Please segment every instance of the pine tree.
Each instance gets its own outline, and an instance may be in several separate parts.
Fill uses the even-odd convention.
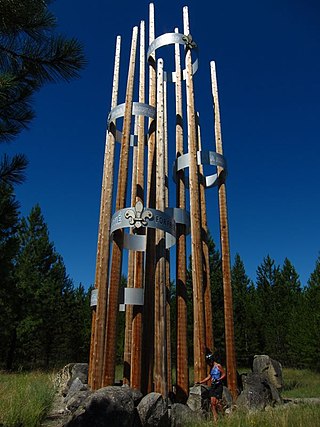
[[[209,349],[215,351],[216,355],[222,363],[225,357],[225,344],[224,321],[223,285],[222,278],[222,266],[220,253],[216,248],[214,241],[210,233],[208,237],[209,259],[211,283],[212,303],[213,323],[214,349]],[[193,306],[192,285],[191,260],[189,260],[189,266],[187,270],[186,286],[187,288],[187,329],[188,351],[188,360],[191,365],[193,362]]]
[[[57,359],[55,363],[61,366],[68,363],[77,362],[83,363],[88,362],[90,347],[91,319],[91,313],[90,300],[92,288],[91,287],[86,291],[82,284],[75,288],[70,281],[64,288],[62,302],[62,315],[61,329],[57,335],[55,346]]]
[[[6,368],[10,369],[11,354],[15,345],[15,312],[13,308],[17,297],[14,284],[14,262],[19,246],[17,232],[19,217],[19,205],[15,198],[12,186],[5,183],[0,183],[0,322],[1,326],[0,331],[0,364]]]
[[[55,33],[56,21],[54,16],[48,9],[49,1],[41,0],[2,0],[0,4],[0,143],[10,141],[16,137],[23,129],[27,128],[35,115],[32,105],[33,95],[45,84],[62,80],[68,81],[78,76],[78,72],[85,64],[83,49],[79,42],[74,38],[68,39]],[[26,166],[21,155],[9,161],[5,157],[0,163],[0,180],[7,179],[9,175],[4,172],[15,166],[17,171]]]
[[[234,263],[231,271],[232,279],[233,298],[235,341],[238,365],[243,366],[247,366],[249,358],[256,350],[256,326],[254,322],[255,314],[252,315],[252,310],[255,306],[255,298],[253,284],[246,274],[244,264],[239,254],[236,254]]]
[[[264,352],[272,357],[275,357],[276,349],[276,333],[277,323],[275,315],[277,308],[277,303],[275,296],[274,289],[279,278],[280,271],[279,266],[275,266],[275,262],[268,254],[264,259],[262,264],[257,269],[257,279],[256,283],[257,301],[258,304],[257,309],[257,314],[259,337],[259,344],[260,352]]]
[[[309,367],[318,371],[320,371],[319,351],[320,333],[320,254],[316,261],[315,269],[312,273],[308,282],[307,288],[305,289],[305,293],[307,305],[307,310],[305,314],[308,323],[309,333],[309,341],[308,356],[310,365]]]
[[[219,250],[216,249],[215,243],[211,235],[209,234],[208,238],[209,258],[210,270],[212,299],[213,329],[214,342],[215,352],[222,364],[225,359],[225,339],[224,316],[224,304],[223,287],[222,264],[221,256]]]
[[[64,290],[70,288],[70,280],[66,274],[65,266],[61,257],[55,250],[53,243],[49,239],[48,228],[44,220],[40,207],[36,205],[26,219],[22,218],[19,232],[20,248],[16,264],[16,284],[19,297],[19,305],[16,310],[18,316],[17,335],[17,358],[26,361],[34,366],[41,365],[48,367],[56,359],[58,337],[62,336],[60,332],[63,327],[63,298]]]
[[[283,363],[289,364],[294,361],[290,361],[290,348],[292,345],[289,332],[294,329],[296,335],[300,335],[299,330],[299,324],[296,324],[296,310],[298,306],[301,294],[301,286],[299,277],[294,267],[289,260],[285,258],[283,266],[280,271],[279,279],[274,288],[274,295],[275,307],[274,316],[277,324],[276,331],[275,351],[279,360]]]

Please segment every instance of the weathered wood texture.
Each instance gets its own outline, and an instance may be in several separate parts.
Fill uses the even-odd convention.
[[[125,306],[125,327],[124,350],[123,373],[123,384],[130,385],[131,367],[132,339],[132,328],[133,310],[133,306],[130,304]],[[137,180],[137,147],[133,146],[132,174],[131,201],[131,206],[135,205],[136,184]],[[128,288],[134,288],[135,263],[135,253],[133,250],[129,250],[128,257],[127,285]],[[130,234],[133,234],[133,228],[130,229]]]
[[[133,307],[132,331],[132,352],[131,367],[132,365],[130,384],[132,388],[141,390],[141,368],[142,346],[142,326],[143,306],[138,305]],[[135,203],[139,201],[144,204],[144,153],[145,147],[144,116],[138,116],[137,122],[138,124],[138,136],[137,159],[136,183],[135,190]],[[145,100],[145,24],[143,20],[140,24],[140,57],[139,80],[139,102],[144,104]],[[143,287],[144,281],[144,252],[136,251],[134,255],[135,262],[134,277],[134,288],[139,289]],[[144,229],[142,228],[136,232],[139,234],[144,234]]]
[[[117,230],[114,234],[112,250],[108,302],[106,329],[106,336],[104,352],[104,363],[103,386],[111,385],[114,383],[115,371],[116,338],[117,326],[117,319],[119,299],[119,288],[121,277],[123,238],[123,230]],[[126,94],[121,147],[119,164],[118,179],[116,202],[116,211],[125,208],[128,179],[128,169],[130,142],[130,134],[134,83],[135,61],[136,56],[138,27],[134,27],[133,29]]]
[[[144,323],[143,334],[142,373],[143,371],[141,390],[145,395],[153,391],[154,343],[154,318],[155,278],[155,230],[148,227],[147,234],[147,241],[145,277],[145,305],[144,312],[145,318],[149,320]],[[156,195],[155,180],[156,163],[155,140],[155,119],[149,119],[149,125],[148,148],[147,173],[147,207],[155,208],[155,199]],[[152,57],[152,61],[149,65],[149,105],[156,107],[156,81],[155,56],[153,52]],[[154,6],[151,2],[149,6],[149,46],[155,38],[154,13]]]
[[[187,299],[186,276],[187,267],[186,264],[186,228],[184,224],[177,224],[176,257],[176,329],[177,342],[176,359],[176,394],[178,402],[186,402],[189,392],[189,376],[188,359],[187,336]],[[175,130],[176,140],[176,158],[184,154],[183,139],[183,114],[182,101],[181,66],[180,47],[177,43],[175,46],[175,70],[176,74],[175,91],[176,131]],[[178,208],[182,209],[186,209],[186,204],[185,175],[183,170],[176,173],[176,203]],[[180,32],[176,28],[175,32]]]
[[[189,155],[189,177],[190,199],[191,233],[192,274],[193,288],[194,320],[194,338],[193,342],[194,348],[194,378],[195,382],[199,381],[206,376],[205,348],[205,324],[204,311],[203,288],[203,275],[202,262],[203,264],[201,233],[200,202],[199,179],[199,170],[197,162],[197,146],[196,117],[194,95],[193,74],[192,65],[191,50],[187,47],[186,54],[186,84],[187,106],[188,149]],[[188,35],[190,32],[189,28],[188,7],[183,7],[184,27],[184,34]]]
[[[98,295],[97,308],[93,311],[92,322],[92,328],[89,367],[88,383],[94,391],[101,387],[103,366],[106,313],[108,272],[110,240],[110,228],[112,204],[115,148],[115,133],[116,125],[112,121],[106,135],[106,140],[103,173],[99,225],[95,280],[95,287],[98,291]],[[113,82],[111,108],[112,110],[117,104],[118,97],[119,79],[121,39],[119,35],[116,40]]]
[[[200,194],[201,216],[201,229],[202,239],[203,261],[203,273],[204,283],[203,282],[204,291],[205,326],[205,341],[207,349],[212,352],[214,351],[213,331],[212,302],[211,290],[210,267],[209,257],[208,236],[207,213],[206,205],[205,184],[205,178],[203,174],[203,167],[201,163],[199,166],[200,177],[201,175],[200,184]],[[199,120],[199,115],[197,116],[198,122],[198,150],[202,151],[201,140],[201,134]]]
[[[235,400],[237,396],[237,383],[236,362],[234,333],[233,310],[232,294],[229,237],[228,224],[227,207],[225,177],[225,172],[222,167],[217,167],[219,182],[218,196],[219,200],[220,228],[221,247],[223,278],[224,302],[225,328],[226,354],[227,381],[229,390]],[[210,64],[211,73],[212,91],[214,106],[215,135],[216,147],[216,152],[223,155],[220,115],[217,80],[215,63],[213,60]]]
[[[166,318],[166,273],[165,232],[160,229],[156,229],[156,253],[155,286],[155,344],[154,367],[154,391],[161,393],[165,398],[168,392],[167,387],[167,363]],[[165,211],[165,159],[164,136],[164,93],[163,70],[163,62],[161,58],[157,62],[157,110],[156,143],[156,191],[157,195],[156,204],[156,209],[160,211]]]

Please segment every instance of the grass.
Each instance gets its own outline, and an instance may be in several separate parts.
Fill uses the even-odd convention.
[[[235,412],[227,416],[220,417],[217,426],[222,427],[306,427],[319,427],[320,411],[320,405],[286,405],[288,406],[274,408],[268,411],[247,413]],[[192,422],[186,423],[185,427],[212,427],[213,423],[212,420],[196,423]]]
[[[284,368],[283,371],[284,384],[284,388],[281,394],[282,397],[291,398],[307,398],[316,397],[320,398],[320,374],[313,372],[309,370],[298,370],[294,369]]]
[[[304,404],[288,404],[277,406],[266,411],[247,412],[237,411],[223,417],[220,417],[217,426],[222,427],[320,427],[320,405]],[[320,375],[309,370],[300,370],[285,368],[283,370],[284,387],[281,393],[282,398],[307,398],[316,397],[320,398]],[[186,424],[186,427],[212,427],[213,423],[211,419],[210,421],[192,422]],[[239,370],[242,372],[248,372],[248,370]]]
[[[49,410],[52,404],[54,396],[54,387],[49,375],[41,372],[33,372],[31,373],[0,373],[0,425],[7,427],[35,427],[40,426],[42,420]]]
[[[53,401],[54,393],[53,383],[49,374],[38,372],[9,374],[0,372],[0,426],[7,427],[39,427],[45,416],[49,411]],[[320,405],[298,404],[300,405],[286,404],[271,409],[267,411],[247,413],[236,411],[219,419],[218,426],[229,427],[320,427]],[[320,375],[308,370],[299,370],[283,368],[284,388],[281,394],[284,398],[320,397]],[[212,420],[189,423],[185,427],[212,427]],[[121,376],[122,368],[117,368],[117,376]]]

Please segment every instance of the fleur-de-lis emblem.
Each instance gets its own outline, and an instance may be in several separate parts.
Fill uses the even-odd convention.
[[[185,44],[188,49],[192,49],[197,47],[196,43],[194,42],[192,37],[190,33],[189,35],[184,35],[182,36],[182,40],[183,40]]]
[[[141,201],[138,201],[133,209],[128,209],[125,213],[125,219],[129,219],[129,223],[130,225],[134,225],[135,228],[139,228],[142,226],[146,226],[147,224],[147,220],[153,218],[153,213],[149,210],[145,210]]]

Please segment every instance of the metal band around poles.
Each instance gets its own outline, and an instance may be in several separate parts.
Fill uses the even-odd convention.
[[[203,165],[203,164],[215,166],[219,166],[225,169],[225,173],[227,170],[225,157],[213,151],[197,151],[197,161],[198,165]],[[176,172],[185,168],[189,167],[189,152],[178,157],[177,158],[174,164],[173,180],[176,184]],[[204,184],[205,188],[210,188],[219,184],[219,178],[216,172],[215,174],[204,176]],[[186,178],[185,183],[186,187],[189,188],[189,182]]]
[[[192,40],[191,35],[186,35],[179,33],[165,33],[154,40],[149,46],[147,54],[148,62],[152,60],[150,57],[158,48],[169,45],[174,44],[179,44],[184,45],[189,48],[193,50],[198,56],[198,52],[196,44]],[[164,80],[168,82],[176,82],[176,72],[168,72],[164,71]],[[197,56],[192,65],[193,75],[195,74],[198,68],[198,58]],[[182,79],[185,80],[186,78],[186,72],[185,68],[182,72]]]
[[[148,104],[137,102],[133,102],[132,109],[132,115],[137,116],[145,116],[154,119],[156,114],[155,107]],[[119,118],[124,116],[125,110],[125,103],[121,103],[111,110],[108,116],[107,122],[108,130],[111,122]],[[134,135],[130,135],[130,146],[137,145],[137,134],[132,134]],[[117,142],[122,142],[122,132],[116,128],[116,133],[115,138]]]
[[[110,233],[112,234],[115,230],[129,227],[130,228],[148,227],[161,229],[166,232],[166,248],[169,248],[175,244],[176,238],[176,225],[174,219],[164,212],[154,209],[148,208],[142,213],[147,215],[141,220],[137,214],[135,208],[126,208],[118,211],[114,214],[111,220],[111,226]],[[146,235],[139,235],[124,233],[124,240],[123,244],[125,248],[138,251],[145,251],[146,247]]]
[[[125,228],[133,228],[148,227],[161,229],[166,232],[166,247],[167,249],[174,245],[176,241],[176,223],[186,224],[187,234],[190,228],[190,219],[189,215],[185,210],[177,208],[167,208],[164,212],[150,208],[144,209],[141,202],[137,202],[136,206],[122,209],[114,213],[111,220],[111,225],[110,234],[112,235],[115,230]],[[146,235],[124,233],[123,247],[127,249],[137,251],[146,251]]]

